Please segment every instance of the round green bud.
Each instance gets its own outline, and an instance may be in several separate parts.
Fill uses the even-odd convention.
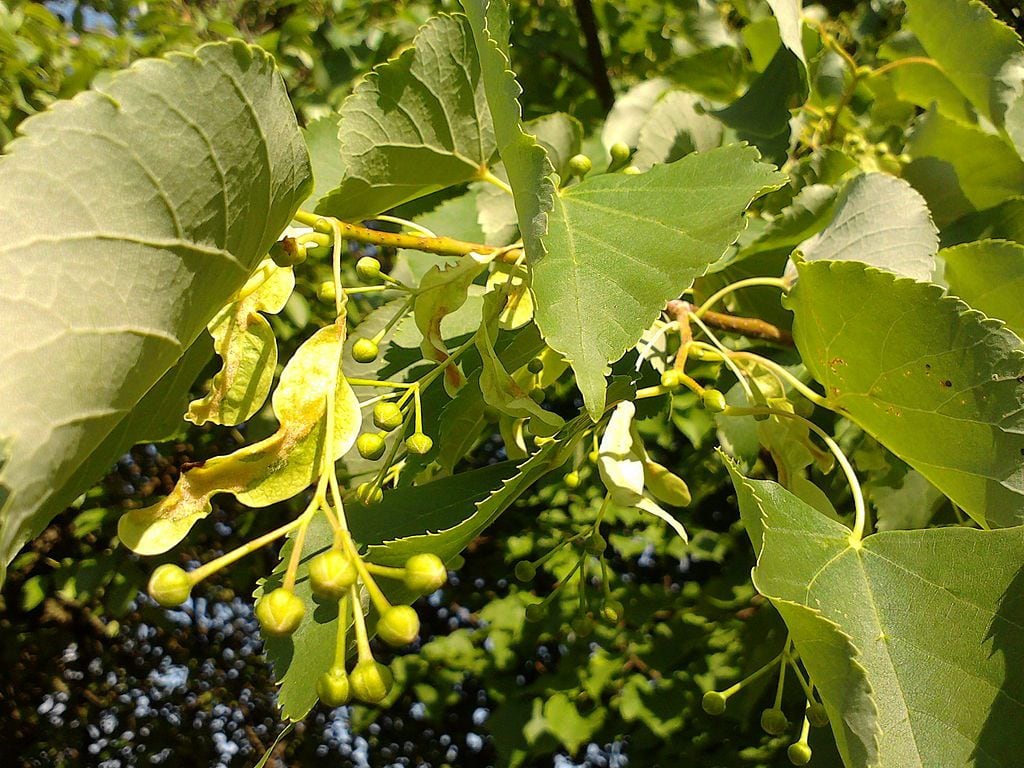
[[[671,368],[661,374],[661,385],[667,389],[672,390],[678,389],[681,384],[681,378],[678,370]]]
[[[352,348],[352,356],[357,362],[364,363],[368,363],[374,361],[377,357],[379,350],[378,344],[371,339],[365,338],[361,338],[356,340]]]
[[[543,603],[537,603],[526,606],[525,615],[526,620],[532,623],[537,623],[542,621],[547,617],[548,613],[547,609]]]
[[[613,600],[608,600],[601,610],[601,614],[604,619],[609,622],[616,623],[624,617],[624,608],[621,602]]]
[[[368,659],[357,663],[349,677],[352,693],[358,700],[371,704],[378,704],[386,698],[393,684],[393,677],[389,668],[372,659]]]
[[[629,146],[625,143],[620,141],[613,144],[609,150],[613,163],[624,163],[630,156],[631,152]]]
[[[723,714],[726,709],[727,697],[717,691],[708,691],[703,695],[701,705],[703,709],[707,714],[715,716]]]
[[[801,741],[790,745],[787,752],[788,757],[791,763],[796,766],[806,766],[811,760],[812,752],[807,743]]]
[[[829,717],[824,705],[819,702],[813,702],[807,708],[806,714],[811,725],[818,728],[826,727],[829,723]]]
[[[306,259],[306,247],[293,238],[286,237],[276,243],[271,247],[270,255],[275,264],[280,267],[291,267],[303,263]]]
[[[599,532],[595,531],[587,539],[585,546],[586,551],[590,554],[596,556],[603,554],[607,546],[607,542]]]
[[[418,455],[425,455],[433,448],[433,440],[427,435],[421,432],[416,432],[408,437],[405,442],[407,448],[410,453]]]
[[[404,582],[405,586],[416,593],[425,595],[433,592],[443,586],[447,579],[447,569],[444,563],[437,555],[430,553],[421,553],[412,556],[406,562],[404,567],[405,571]]]
[[[160,605],[167,608],[177,606],[183,603],[188,599],[192,585],[187,573],[177,565],[166,563],[157,567],[151,576],[148,585],[148,594]]]
[[[326,705],[333,708],[341,706],[348,702],[350,697],[350,684],[348,676],[344,668],[339,666],[334,666],[327,672],[320,676],[316,684],[317,697]]]
[[[374,280],[380,277],[381,271],[381,263],[375,258],[368,256],[359,258],[356,264],[356,272],[359,277],[364,280]]]
[[[526,582],[532,581],[536,575],[536,567],[532,562],[523,560],[516,563],[514,570],[514,574],[519,581]]]
[[[319,300],[328,303],[333,303],[336,299],[336,288],[333,281],[324,281],[316,288],[316,295]]]
[[[536,403],[540,404],[544,402],[546,396],[544,390],[538,387],[533,389],[529,393],[530,398]]]
[[[643,172],[636,166],[631,165],[623,168],[622,173],[625,175],[638,175]]]
[[[379,434],[371,432],[364,432],[357,437],[356,444],[357,450],[362,458],[369,460],[377,460],[384,454],[386,446],[384,440]]]
[[[536,375],[542,372],[544,367],[543,361],[539,358],[532,358],[527,365],[527,368],[529,372]]]
[[[383,490],[370,482],[364,482],[357,487],[356,494],[357,499],[364,505],[368,506],[381,503],[383,499]]]
[[[760,722],[762,729],[769,735],[777,736],[785,732],[789,726],[789,722],[784,713],[781,709],[774,708],[764,709],[761,715]]]
[[[570,158],[568,165],[570,173],[575,176],[583,177],[592,170],[592,162],[590,158],[583,154],[576,154]]]
[[[599,451],[595,449],[588,453],[588,460],[591,462],[596,464],[599,460],[600,456]]]
[[[349,587],[356,582],[358,573],[355,565],[351,558],[338,550],[332,549],[313,558],[309,564],[309,573],[311,587],[314,593],[326,598],[339,599],[347,592]]]
[[[713,413],[722,413],[727,407],[727,403],[724,394],[719,390],[712,388],[706,388],[702,394],[702,403],[707,410]]]
[[[574,632],[578,637],[587,637],[594,631],[594,622],[589,616],[581,615],[582,616],[577,616],[572,620],[571,625]]]
[[[376,626],[377,633],[382,640],[392,647],[402,647],[415,641],[419,634],[420,622],[417,613],[410,605],[397,605],[386,609],[379,619]]]
[[[303,618],[305,610],[302,600],[291,591],[282,587],[278,588],[263,596],[256,605],[256,615],[265,633],[274,636],[288,636],[295,632]]]
[[[570,489],[575,489],[579,487],[581,483],[581,481],[579,473],[575,471],[571,471],[566,474],[563,479],[566,486]]]
[[[404,417],[401,409],[397,404],[392,402],[383,401],[376,404],[373,410],[373,424],[380,429],[390,432],[399,427],[403,423]]]

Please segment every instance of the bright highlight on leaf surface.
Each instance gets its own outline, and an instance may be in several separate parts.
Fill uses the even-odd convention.
[[[0,551],[5,565],[27,539],[99,477],[128,446],[148,436],[142,422],[112,445],[103,440],[133,416],[132,410],[154,383],[171,368],[262,259],[309,190],[309,162],[286,94],[269,53],[238,43],[203,46],[194,54],[143,61],[92,90],[26,121],[0,163],[0,286],[5,342],[0,352],[0,438],[8,439],[8,456],[0,482],[11,491],[0,518]]]

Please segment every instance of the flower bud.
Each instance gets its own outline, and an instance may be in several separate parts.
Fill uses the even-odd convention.
[[[379,704],[388,694],[393,684],[393,677],[390,668],[371,659],[358,662],[349,677],[352,692],[357,699],[370,704]]]
[[[726,709],[727,698],[721,693],[717,691],[707,691],[702,698],[702,708],[707,714],[716,716],[724,713]]]
[[[155,569],[148,583],[148,593],[161,606],[168,608],[180,605],[188,599],[192,585],[187,573],[177,565],[166,563]]]
[[[309,564],[309,573],[311,586],[314,593],[326,598],[339,599],[345,594],[350,586],[357,581],[357,569],[351,558],[338,550],[332,549],[313,558]]]
[[[373,361],[377,358],[379,350],[378,344],[371,339],[365,338],[361,338],[356,340],[352,348],[352,356],[357,362],[364,363],[368,363]]]
[[[812,756],[812,752],[809,746],[804,742],[798,742],[789,746],[787,753],[790,762],[795,766],[806,766],[810,761]]]
[[[380,435],[370,432],[366,432],[359,435],[356,441],[356,447],[361,457],[368,460],[378,460],[384,453],[386,448],[384,439]]]
[[[264,632],[269,635],[281,637],[291,635],[298,627],[303,619],[305,608],[302,600],[291,591],[282,587],[278,588],[263,596],[256,605],[256,615]]]
[[[429,553],[421,553],[411,557],[406,561],[404,581],[406,587],[415,592],[426,595],[438,590],[447,581],[447,570],[443,562],[437,555]]]
[[[789,723],[784,713],[781,709],[774,708],[764,709],[761,715],[760,722],[762,728],[768,735],[778,736],[785,732],[789,727]]]
[[[317,697],[328,707],[339,707],[348,702],[350,697],[350,683],[349,678],[344,668],[340,666],[334,666],[327,672],[320,676],[316,684]]]
[[[402,425],[404,419],[402,411],[397,404],[392,402],[383,401],[376,404],[373,410],[373,422],[377,428],[390,432]]]
[[[378,636],[391,647],[402,647],[415,641],[419,634],[420,622],[417,613],[410,605],[396,605],[385,610],[377,622],[376,629]]]
[[[424,455],[428,453],[433,446],[433,442],[431,438],[422,432],[417,432],[407,438],[405,442],[407,448],[410,453],[418,455]]]
[[[364,280],[374,280],[380,277],[381,271],[381,264],[377,259],[369,256],[364,256],[359,259],[356,264],[356,272],[359,277]]]
[[[706,388],[702,394],[702,401],[705,408],[712,413],[722,413],[727,407],[727,403],[724,394],[719,390],[712,388]]]

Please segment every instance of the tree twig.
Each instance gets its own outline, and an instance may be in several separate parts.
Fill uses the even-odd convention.
[[[751,318],[707,310],[700,318],[709,326],[751,338],[769,341],[786,346],[793,346],[794,342],[791,333],[759,318]],[[694,308],[689,302],[678,300],[672,300],[666,306],[666,311],[675,318],[682,322]]]

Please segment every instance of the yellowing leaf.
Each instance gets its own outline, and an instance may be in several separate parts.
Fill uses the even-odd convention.
[[[477,276],[481,274],[491,259],[471,252],[456,264],[442,268],[438,266],[433,267],[422,279],[414,303],[414,316],[416,324],[423,338],[421,348],[425,358],[439,362],[447,360],[449,353],[441,331],[441,324],[445,317],[459,309],[466,301],[470,287]],[[458,389],[464,382],[463,375],[455,365],[448,365],[445,374],[445,383],[449,388]]]
[[[359,432],[361,421],[359,404],[340,367],[345,334],[342,316],[337,323],[321,329],[302,345],[286,366],[272,400],[274,411],[280,423],[278,430],[268,438],[227,455],[213,458],[200,467],[185,472],[170,495],[155,505],[126,513],[119,522],[119,536],[125,544],[140,554],[149,555],[167,551],[181,540],[195,523],[211,511],[211,497],[220,492],[232,493],[242,503],[251,507],[263,507],[290,498],[314,482],[322,470],[326,423],[325,415],[330,389],[334,388],[335,400],[333,450],[335,461],[348,451]]]
[[[266,260],[226,307],[210,323],[209,330],[215,341],[215,350],[223,360],[223,368],[213,377],[208,395],[191,403],[185,418],[198,426],[208,422],[231,426],[247,421],[262,407],[270,391],[278,358],[276,338],[268,322],[259,312],[277,313],[282,310],[294,288],[295,282],[293,269],[277,267],[271,260]]]
[[[564,420],[556,414],[546,410],[531,399],[527,391],[505,370],[493,347],[496,322],[492,321],[481,326],[476,336],[476,345],[482,360],[482,368],[480,378],[480,387],[486,402],[503,413],[518,418],[532,418],[536,420],[532,425],[537,434],[551,435],[564,424]],[[495,302],[495,295],[491,294],[485,305],[485,317],[491,317]]]

